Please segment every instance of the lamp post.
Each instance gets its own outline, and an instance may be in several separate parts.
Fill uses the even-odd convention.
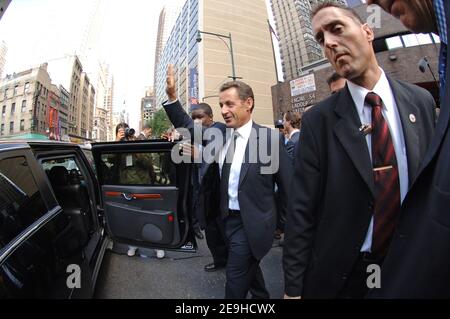
[[[232,76],[229,76],[229,78],[232,78],[234,82],[237,79],[242,79],[241,77],[237,77],[235,72],[235,68],[233,50],[231,34],[230,32],[228,36],[220,34],[208,32],[198,30],[197,33],[197,38],[196,40],[199,44],[202,40],[201,34],[204,33],[202,34],[212,35],[217,37],[222,40],[229,50],[231,57],[232,72]],[[229,46],[225,41],[224,42],[222,38],[227,38],[229,41]]]

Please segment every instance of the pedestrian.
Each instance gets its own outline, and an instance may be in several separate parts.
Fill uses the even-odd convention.
[[[199,193],[202,182],[204,172],[203,168],[207,166],[203,159],[200,165],[194,162],[194,166],[192,178],[193,193],[192,207],[191,211],[195,218],[193,220],[193,227],[195,236],[200,239],[204,239],[200,229],[205,229],[205,235],[208,248],[213,258],[213,262],[204,266],[205,271],[210,272],[218,270],[225,267],[227,260],[227,250],[226,241],[224,237],[224,229],[223,224],[220,219],[219,211],[207,211],[200,209],[198,203]],[[196,123],[205,129],[211,128],[215,128],[222,131],[226,128],[224,124],[219,122],[214,121],[212,109],[208,103],[200,103],[193,108],[191,112],[191,118],[178,104],[172,105],[163,105],[174,126],[181,127],[192,129]],[[192,147],[196,147],[201,154],[202,145],[196,145],[188,144]]]
[[[334,73],[327,79],[327,83],[329,87],[331,94],[335,94],[336,93],[340,90],[344,88],[346,84],[346,79],[340,75],[336,72],[332,72]]]
[[[398,219],[400,204],[415,177],[432,135],[434,123],[434,101],[430,93],[422,88],[389,78],[378,65],[372,44],[374,39],[373,30],[350,8],[325,1],[312,12],[312,25],[315,38],[322,47],[328,60],[339,74],[347,79],[347,86],[303,114],[300,141],[301,149],[296,160],[286,223],[283,262],[286,298],[363,298],[369,289],[367,285],[367,266],[373,264],[381,265]]]
[[[150,124],[148,122],[143,125],[142,130],[140,134],[137,138],[139,140],[146,140],[151,139],[152,135],[152,128]]]
[[[286,149],[294,164],[295,159],[297,155],[299,141],[301,121],[301,116],[299,112],[295,112],[291,110],[284,114],[283,123],[285,131],[288,137],[286,144]]]
[[[450,17],[450,2],[442,0],[377,1],[369,0],[368,4],[378,4],[389,13],[399,18],[404,25],[415,33],[434,33],[439,34],[441,42],[441,52],[439,62],[441,107],[435,133],[429,145],[428,150],[420,166],[418,177],[411,186],[402,206],[402,210],[397,233],[393,240],[383,265],[381,275],[382,284],[380,289],[373,290],[368,296],[378,298],[450,298],[450,228],[450,89],[449,80],[450,68],[447,61],[450,61],[448,46],[448,40]]]

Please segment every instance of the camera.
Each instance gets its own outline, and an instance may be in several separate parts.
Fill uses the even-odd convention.
[[[124,132],[125,134],[123,138],[122,137],[121,141],[127,141],[131,139],[135,134],[135,130],[133,128],[129,128],[127,127]]]

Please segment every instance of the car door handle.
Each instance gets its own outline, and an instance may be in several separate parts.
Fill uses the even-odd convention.
[[[128,201],[130,201],[134,199],[136,199],[136,197],[132,194],[128,194],[128,195],[124,193],[120,194]]]

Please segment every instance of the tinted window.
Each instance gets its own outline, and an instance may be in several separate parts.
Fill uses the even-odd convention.
[[[101,172],[104,184],[131,185],[167,186],[172,186],[176,184],[176,168],[171,160],[169,151],[159,153],[131,153],[109,154],[102,154],[101,159]]]
[[[0,161],[0,249],[4,246],[16,236],[34,222],[45,214],[47,210],[29,168],[25,157],[15,157]]]

